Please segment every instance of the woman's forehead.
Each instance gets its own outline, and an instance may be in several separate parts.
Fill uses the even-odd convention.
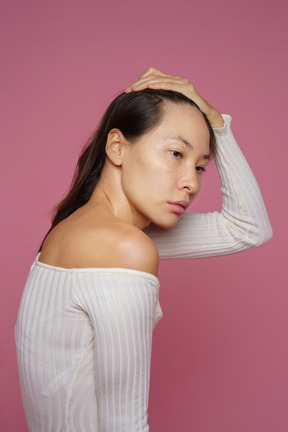
[[[163,116],[160,122],[149,134],[151,136],[160,136],[164,139],[177,139],[179,136],[182,141],[185,141],[193,145],[193,142],[207,143],[209,146],[210,137],[210,133],[205,120],[201,112],[195,107],[185,104],[171,104],[166,104]]]

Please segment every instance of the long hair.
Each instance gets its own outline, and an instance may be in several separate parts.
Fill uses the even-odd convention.
[[[100,177],[106,158],[106,152],[105,150],[107,137],[110,130],[116,128],[120,130],[126,139],[133,143],[145,133],[157,126],[161,121],[164,111],[164,103],[167,101],[178,104],[187,104],[197,108],[201,111],[195,103],[181,93],[168,90],[160,90],[146,89],[137,92],[123,93],[114,99],[106,111],[96,131],[92,136],[84,147],[77,164],[71,186],[66,196],[55,208],[53,214],[51,227],[44,238],[39,250],[40,251],[47,236],[56,225],[88,202]],[[216,150],[216,143],[213,131],[205,114],[202,113],[210,133],[210,156],[215,156]]]

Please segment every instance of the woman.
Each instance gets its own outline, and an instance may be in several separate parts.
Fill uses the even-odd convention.
[[[150,68],[109,106],[95,135],[80,158],[72,189],[58,207],[50,230],[30,271],[21,302],[16,328],[16,340],[19,372],[22,395],[29,431],[78,431],[92,432],[148,431],[147,417],[152,331],[162,314],[158,299],[159,284],[157,279],[158,255],[162,258],[193,258],[233,253],[261,245],[271,238],[272,232],[263,201],[255,179],[233,137],[230,127],[231,117],[223,116],[200,96],[188,81],[165,74],[154,68]],[[213,154],[221,177],[223,197],[223,211],[204,214],[183,214],[201,189],[201,175]]]

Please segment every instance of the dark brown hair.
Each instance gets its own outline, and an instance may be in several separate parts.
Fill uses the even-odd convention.
[[[120,130],[126,139],[133,143],[145,133],[157,126],[161,121],[164,111],[164,105],[166,101],[178,104],[187,104],[199,108],[194,102],[181,93],[168,90],[160,90],[147,89],[136,92],[123,93],[114,99],[106,111],[96,131],[87,143],[78,161],[70,189],[65,198],[55,207],[52,219],[52,225],[45,237],[39,250],[40,251],[47,236],[54,227],[60,222],[66,218],[79,208],[88,202],[100,177],[105,162],[106,156],[105,148],[108,134],[111,129],[116,128]],[[215,156],[216,150],[216,143],[213,131],[205,114],[202,113],[210,133],[210,156]]]

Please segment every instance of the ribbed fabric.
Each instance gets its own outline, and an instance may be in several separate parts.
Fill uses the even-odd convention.
[[[123,269],[64,269],[40,263],[37,258],[31,269],[22,298],[16,328],[16,340],[21,390],[29,431],[34,432],[95,432],[148,431],[147,418],[152,336],[153,328],[162,315],[158,299],[159,282],[157,278],[147,273]]]
[[[161,259],[189,259],[229,254],[238,252],[261,245],[272,238],[272,230],[258,184],[248,164],[236,142],[231,130],[231,116],[223,114],[225,123],[223,128],[214,129],[217,142],[217,154],[215,161],[220,176],[223,199],[222,211],[206,213],[185,213],[173,229],[165,230],[152,225],[147,232],[157,245]]]
[[[158,297],[159,283],[156,277],[147,273],[126,269],[65,269],[40,263],[37,257],[31,269],[24,289],[15,330],[19,374],[23,403],[30,432],[145,432],[149,430],[147,419],[152,333],[153,328],[162,315]],[[224,114],[225,124],[223,128],[215,130],[218,153],[216,161],[222,183],[223,203],[222,211],[204,214],[185,214],[174,228],[166,231],[152,226],[148,233],[157,244],[161,258],[195,258],[239,252],[245,249],[259,246],[271,238],[272,231],[258,185],[232,134],[230,127],[231,117]]]

